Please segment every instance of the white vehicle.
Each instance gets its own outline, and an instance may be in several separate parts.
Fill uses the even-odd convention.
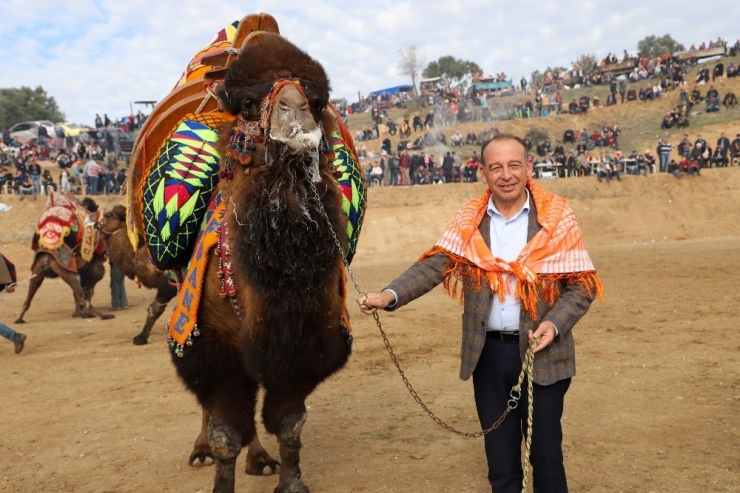
[[[10,137],[15,138],[22,143],[36,143],[38,136],[38,128],[41,126],[45,127],[47,131],[47,135],[52,139],[55,135],[55,126],[51,121],[45,120],[40,121],[35,121],[18,123],[10,128]]]

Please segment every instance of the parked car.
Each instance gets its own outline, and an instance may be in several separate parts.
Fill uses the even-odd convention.
[[[35,121],[18,123],[9,129],[11,138],[15,138],[22,143],[36,143],[38,136],[38,130],[39,126],[44,126],[46,129],[49,137],[53,138],[55,134],[55,125],[50,121],[45,120],[41,121]]]
[[[54,126],[57,128],[61,128],[64,132],[66,137],[79,137],[80,134],[84,132],[88,132],[92,129],[86,126],[74,123],[70,123],[64,122],[62,123],[58,123]]]

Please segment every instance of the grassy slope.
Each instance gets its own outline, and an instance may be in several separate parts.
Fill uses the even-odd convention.
[[[547,132],[551,141],[560,140],[565,130],[570,128],[577,131],[584,128],[590,131],[601,128],[605,124],[617,123],[623,132],[619,143],[622,151],[628,153],[633,149],[643,152],[646,148],[654,152],[659,138],[665,137],[676,147],[685,130],[661,130],[660,125],[663,115],[679,104],[679,91],[669,91],[659,100],[644,103],[639,101],[594,109],[583,115],[553,115],[548,117],[487,123],[467,123],[441,129],[447,138],[458,130],[464,135],[473,130],[476,134],[495,125],[499,130],[523,136],[535,127]],[[704,104],[694,106],[693,111],[697,113],[690,117],[689,137],[694,141],[697,134],[701,134],[713,148],[722,131],[732,140],[740,130],[740,109],[727,110],[723,106],[718,113],[707,114],[703,112]],[[597,93],[604,104],[608,91],[608,85],[560,91],[565,105],[573,98],[577,99],[584,94],[591,96]],[[348,122],[353,134],[358,129],[371,127],[370,113],[350,115]],[[740,77],[714,84],[722,99],[729,88],[740,95]],[[365,143],[369,152],[380,153],[380,138]],[[388,116],[396,122],[402,122],[402,110],[393,109]],[[512,96],[496,100],[512,102],[520,101],[534,96]],[[479,151],[478,147],[464,146],[458,153],[467,156],[474,150]],[[722,57],[725,69],[733,59],[737,66],[739,58]],[[440,146],[428,151],[436,155],[448,150]],[[398,134],[390,137],[393,150],[400,139]],[[692,82],[698,70],[694,68],[687,77],[687,81]],[[638,89],[647,83],[627,84]],[[703,95],[707,93],[708,86],[700,86]],[[712,70],[715,62],[706,65]],[[419,134],[412,133],[410,141]]]

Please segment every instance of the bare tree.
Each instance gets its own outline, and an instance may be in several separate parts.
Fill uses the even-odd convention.
[[[410,44],[398,50],[398,63],[397,67],[401,74],[410,77],[412,83],[414,96],[418,94],[417,89],[417,79],[420,72],[425,63],[423,56],[419,53],[415,44]]]

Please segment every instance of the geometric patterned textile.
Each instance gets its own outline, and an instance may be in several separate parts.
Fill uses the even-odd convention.
[[[211,113],[199,114],[189,114],[184,117],[165,141],[150,163],[144,182],[142,209],[145,229],[145,239],[154,265],[161,270],[166,270],[187,264],[201,226],[202,220],[218,179],[220,157],[216,149],[219,129],[226,121]]]
[[[346,260],[350,264],[355,253],[364,215],[366,203],[366,185],[363,172],[358,163],[338,133],[334,131],[329,139],[330,144],[334,153],[334,169],[342,174],[336,179],[341,187],[343,196],[342,201],[342,210],[349,220],[347,225],[348,249],[346,253]]]

